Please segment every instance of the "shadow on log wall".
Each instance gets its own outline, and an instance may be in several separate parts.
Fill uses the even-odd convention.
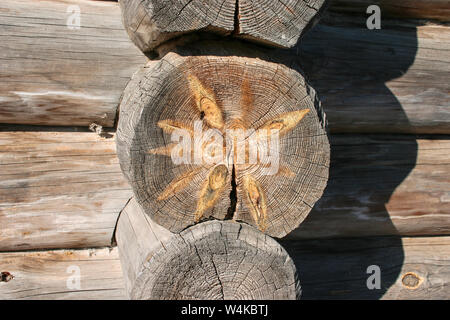
[[[298,49],[301,57],[303,69],[312,85],[318,92],[326,113],[328,106],[334,108],[342,108],[342,117],[345,117],[347,103],[356,103],[365,107],[360,112],[384,113],[384,108],[391,110],[395,107],[392,123],[386,123],[385,131],[389,132],[389,125],[408,126],[408,119],[399,101],[386,85],[387,82],[404,74],[414,61],[417,50],[416,28],[412,27],[405,37],[401,37],[403,51],[397,51],[384,44],[377,45],[376,38],[381,36],[392,37],[392,31],[389,27],[373,31],[365,29],[365,23],[360,25],[341,29],[342,33],[328,32],[328,26],[321,24],[315,27],[305,38]],[[304,233],[319,232],[320,227],[315,221],[325,221],[321,215],[329,215],[329,223],[333,223],[333,216],[338,217],[341,225],[347,225],[351,228],[364,227],[366,217],[377,217],[376,221],[392,234],[397,233],[385,205],[397,187],[408,175],[415,165],[417,154],[417,143],[414,135],[402,137],[403,144],[398,145],[394,144],[355,146],[355,154],[362,151],[367,152],[366,160],[363,164],[360,157],[340,157],[339,146],[332,144],[330,178],[324,195],[300,227],[294,232],[298,238]],[[285,239],[282,243],[296,263],[302,285],[304,299],[330,298],[357,299],[379,299],[398,278],[404,259],[404,253],[400,237],[392,236],[387,239],[379,238],[369,238],[363,251],[350,241],[336,242],[330,247],[330,241],[296,241],[295,245]],[[381,270],[381,289],[368,290],[366,283],[368,277],[367,268],[371,265],[378,265]],[[303,248],[308,245],[310,252],[312,246],[325,257],[311,262]],[[393,170],[392,166],[372,165],[370,159],[382,159],[385,164],[398,163],[398,169]],[[354,56],[354,52],[361,53],[361,48],[355,49],[363,44],[355,39],[368,39],[363,55]],[[369,92],[373,98],[373,92],[378,92],[383,99],[365,101],[364,98]],[[341,254],[345,249],[340,244],[348,246],[347,251],[358,255],[359,259],[349,259],[348,254]],[[326,212],[320,209],[325,202],[333,210]],[[371,235],[384,235],[376,232],[378,226],[373,226]],[[336,109],[332,113],[340,117],[340,109]],[[326,279],[327,283],[319,283],[314,279]],[[361,181],[362,176],[365,183],[355,184],[354,181]],[[355,197],[355,194],[365,194],[365,197]],[[349,122],[349,126],[359,126]]]

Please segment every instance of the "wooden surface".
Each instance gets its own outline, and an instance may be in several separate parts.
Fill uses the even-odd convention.
[[[405,18],[430,19],[449,22],[450,20],[450,9],[448,0],[377,0],[331,0],[329,11],[333,11],[342,12],[359,15],[364,15],[368,6],[373,5],[378,5],[381,10],[381,18],[387,17],[405,19]]]
[[[313,87],[317,90],[329,122],[329,128],[332,133],[352,132],[359,133],[385,133],[450,134],[450,85],[447,79],[450,72],[450,27],[435,25],[420,26],[413,24],[386,25],[380,30],[367,30],[364,20],[354,20],[347,16],[337,16],[331,21],[333,25],[322,23],[308,33],[300,44],[297,52],[302,58],[296,61],[305,72]]]
[[[0,132],[0,222],[2,229],[0,235],[0,251],[11,251],[33,249],[108,246],[110,242],[118,214],[132,195],[131,188],[122,176],[115,151],[114,140],[98,137],[95,133],[83,132]],[[297,239],[324,237],[332,238],[377,235],[435,235],[450,234],[450,204],[449,197],[450,183],[448,155],[450,151],[449,139],[415,139],[411,136],[345,135],[331,135],[331,167],[329,184],[322,198],[299,228],[290,236]]]
[[[148,60],[131,42],[121,24],[120,11],[117,2],[72,0],[64,3],[56,1],[39,2],[28,0],[17,1],[5,0],[0,3],[0,17],[5,25],[0,31],[0,37],[9,44],[2,49],[0,60],[0,123],[9,123],[89,126],[92,122],[111,127],[116,119],[116,109],[124,88],[132,74]],[[366,14],[362,12],[355,15],[336,15],[318,24],[290,54],[290,60],[301,65],[320,97],[328,117],[330,132],[428,133],[449,134],[449,96],[450,88],[446,77],[450,71],[449,48],[450,28],[442,25],[423,25],[422,21],[394,22],[383,19],[382,30],[367,30],[365,24]],[[66,28],[67,8],[71,4],[79,5],[82,13],[81,30],[70,30]]]
[[[174,234],[151,220],[148,216],[143,213],[141,208],[137,203],[133,197],[122,212],[119,218],[115,235],[115,240],[119,249],[119,253],[121,261],[127,296],[132,292],[137,278],[143,270],[143,264],[155,253],[161,248],[162,242],[171,238]]]
[[[253,225],[270,236],[283,237],[300,224],[320,197],[326,185],[329,165],[329,145],[321,107],[314,91],[300,74],[282,65],[253,58],[239,57],[240,53],[249,49],[240,43],[202,42],[195,44],[193,51],[202,50],[206,53],[201,56],[181,55],[170,52],[160,61],[149,64],[135,75],[125,90],[120,108],[120,117],[117,134],[118,152],[122,170],[133,188],[137,201],[157,223],[176,233],[195,223],[209,218],[238,220]],[[184,130],[192,142],[184,153],[189,153],[184,163],[176,163],[172,153],[180,145],[173,140],[175,129]],[[267,146],[268,138],[257,141],[249,130],[257,131],[257,135],[281,125],[276,141],[279,145],[276,151],[275,143],[270,142],[270,153]],[[199,130],[204,137],[208,131],[216,130],[215,142],[211,142],[211,138],[205,140],[200,149],[195,146]],[[256,160],[250,160],[250,147],[255,144],[262,148],[265,144],[269,158],[263,159],[264,152],[258,151]],[[204,184],[210,181],[217,181],[217,176],[223,176],[223,183],[216,189]],[[213,158],[207,150],[209,146],[217,148]],[[224,56],[208,55],[212,51]],[[203,103],[206,99],[210,104],[206,108]],[[240,136],[235,139],[230,131]],[[196,130],[196,121],[201,126]]]
[[[418,139],[405,135],[388,136],[378,135],[331,135],[331,159],[330,178],[323,196],[318,202],[305,221],[287,238],[344,237],[360,237],[378,235],[435,235],[450,234],[450,157],[450,141],[443,136],[433,139]]]
[[[231,0],[220,1],[216,0],[207,2],[194,0],[190,1],[168,0],[163,1],[153,0],[122,0],[120,3],[124,25],[132,41],[144,52],[150,52],[161,44],[170,39],[194,32],[212,32],[225,36],[232,36],[281,47],[292,47],[306,30],[319,19],[325,0],[271,1]]]
[[[434,299],[450,299],[450,237],[409,238],[379,237],[378,238],[302,241],[294,241],[283,244],[295,262],[302,282],[303,299],[419,299],[423,300]],[[369,290],[367,286],[367,280],[374,272],[367,273],[368,266],[375,266],[380,267],[380,289]],[[418,281],[418,287],[413,286]]]
[[[118,103],[123,90],[132,74],[146,59],[131,42],[121,24],[119,8],[117,2],[78,0],[62,1],[2,0],[0,4],[0,18],[2,26],[0,30],[1,47],[0,62],[0,123],[52,125],[88,126],[93,123],[109,127],[114,125]],[[70,30],[66,24],[71,14],[69,6],[77,6],[80,10],[80,29]]]
[[[15,277],[8,282],[0,282],[0,300],[20,299],[45,300],[82,300],[126,299],[124,285],[117,248],[112,249],[107,248],[103,249],[66,250],[0,253],[0,272],[8,271]],[[79,270],[79,288],[75,279],[70,277],[76,276]]]
[[[448,299],[450,295],[450,261],[450,237],[428,237],[423,238],[369,238],[363,239],[300,241],[289,242],[290,246],[284,244],[295,262],[301,279],[304,299]],[[0,253],[0,272],[9,271],[15,278],[8,282],[0,282],[0,299],[127,299],[122,276],[118,250],[101,249],[89,250],[71,250],[12,253]],[[366,284],[368,276],[366,267],[377,264],[381,270],[381,290],[368,290]],[[71,274],[67,272],[67,268],[74,265],[80,266],[81,275],[81,290],[67,290],[66,280]],[[402,278],[410,271],[422,279],[418,289],[407,288],[402,282]]]
[[[305,299],[323,298],[446,299],[450,296],[449,274],[450,237],[335,239],[343,237],[375,235],[449,235],[449,204],[448,136],[413,139],[403,136],[334,136],[331,183],[321,201],[291,239],[322,237],[334,239],[288,241],[285,245],[299,269]],[[117,3],[80,1],[5,1],[0,4],[1,36],[4,44],[0,61],[0,123],[89,126],[93,121],[104,126],[113,126],[121,93],[132,73],[147,60],[131,44],[121,26]],[[354,1],[336,1],[331,10],[350,12],[359,23],[348,23],[334,17],[311,32],[291,60],[302,58],[301,64],[322,98],[332,132],[424,133],[449,134],[448,27],[416,21],[382,24],[383,30],[367,31],[364,24],[366,1],[354,7]],[[0,132],[0,251],[109,245],[117,216],[132,194],[120,174],[113,150],[113,142],[84,131],[83,139],[71,132]],[[0,282],[0,299],[125,298],[125,291],[116,249],[0,253],[0,272],[10,272],[14,277],[10,282]],[[442,0],[424,1],[383,2],[381,15],[448,21],[448,4]],[[366,267],[379,264],[382,274],[382,290],[366,290]],[[66,26],[68,4],[81,5],[81,30],[69,30]],[[80,266],[81,289],[67,289],[67,267]],[[415,289],[410,286],[416,280],[420,285]]]
[[[118,215],[132,194],[127,183],[121,174],[115,150],[114,137],[103,138],[92,132],[61,131],[33,132],[0,132],[0,251],[12,251],[34,249],[109,246]]]
[[[292,260],[278,243],[253,227],[240,223],[229,221],[208,221],[186,229],[179,234],[174,234],[155,223],[144,212],[133,198],[121,213],[116,232],[116,237],[128,295],[131,299],[144,300],[182,300],[189,299],[226,300],[247,299],[251,300],[284,299],[295,300],[301,295],[301,289]]]

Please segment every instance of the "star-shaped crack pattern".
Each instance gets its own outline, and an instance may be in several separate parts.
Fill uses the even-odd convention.
[[[159,195],[156,200],[161,201],[173,196],[188,186],[202,167],[208,169],[208,174],[200,189],[194,218],[196,223],[201,220],[205,211],[213,207],[224,191],[226,186],[228,177],[233,176],[232,183],[234,189],[236,185],[236,171],[243,172],[241,189],[242,187],[245,200],[256,226],[263,232],[267,227],[267,201],[266,192],[251,171],[252,167],[262,167],[266,165],[258,155],[256,164],[248,161],[251,156],[247,147],[245,151],[245,160],[243,164],[238,161],[237,146],[258,132],[267,132],[269,137],[275,131],[280,139],[289,134],[308,113],[311,109],[302,109],[281,114],[273,118],[257,128],[252,128],[246,123],[246,119],[234,118],[227,122],[224,119],[224,115],[216,100],[213,90],[204,86],[196,76],[188,74],[186,78],[199,115],[199,120],[202,120],[205,128],[214,130],[223,136],[230,130],[241,130],[251,133],[242,140],[235,137],[227,137],[221,141],[215,139],[202,142],[200,150],[201,154],[207,153],[213,158],[219,153],[225,154],[224,160],[211,163],[205,163],[197,164],[197,168],[183,173],[173,179]],[[158,126],[167,134],[172,134],[177,131],[182,131],[193,140],[197,139],[195,135],[195,125],[169,119],[165,119],[158,122]],[[182,149],[178,149],[178,143],[171,143],[165,146],[149,150],[148,153],[167,156],[182,155]],[[249,87],[248,79],[244,78],[241,95],[241,110],[249,110],[252,106],[253,101]],[[281,163],[276,174],[290,178],[294,177],[295,173]],[[199,151],[191,147],[193,152]],[[232,172],[230,172],[230,164],[232,164]],[[227,148],[227,144],[232,146]]]

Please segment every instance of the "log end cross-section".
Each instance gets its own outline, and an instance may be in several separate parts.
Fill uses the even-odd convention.
[[[295,265],[286,251],[278,242],[248,225],[229,221],[208,221],[189,228],[179,234],[175,234],[160,226],[143,213],[140,207],[133,198],[122,213],[118,223],[116,236],[127,292],[131,299],[146,300],[171,300],[194,299],[229,300],[244,299],[248,300],[299,299],[301,295],[301,288]]]
[[[210,221],[188,229],[163,244],[164,248],[160,249],[144,267],[143,271],[137,279],[131,295],[135,299],[211,299],[216,300],[221,299],[230,300],[243,299],[247,300],[284,299],[294,300],[300,298],[300,287],[297,277],[295,266],[288,254],[276,241],[248,226],[231,222]]]
[[[279,47],[293,47],[305,31],[309,29],[318,19],[326,6],[326,0],[212,0],[208,1],[198,0],[120,0],[123,24],[133,42],[144,52],[150,52],[166,41],[179,36],[195,32],[211,32],[222,35],[232,36]]]
[[[233,56],[182,56],[172,52],[159,61],[153,61],[136,74],[125,91],[121,105],[117,137],[118,154],[123,172],[132,186],[138,202],[155,221],[173,232],[179,232],[198,222],[213,219],[245,222],[272,236],[283,237],[300,224],[322,194],[327,182],[329,165],[329,144],[324,122],[324,116],[314,90],[306,82],[301,74],[282,65],[253,58]]]

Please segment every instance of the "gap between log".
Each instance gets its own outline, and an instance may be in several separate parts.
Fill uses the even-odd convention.
[[[232,189],[230,193],[230,207],[228,208],[227,215],[226,215],[224,220],[229,220],[233,219],[236,212],[237,200],[237,191],[236,174],[235,165],[233,164],[232,172],[232,176],[231,183]]]
[[[239,4],[239,0],[236,0],[235,8],[234,25],[234,29],[232,33],[232,35],[238,35],[240,32],[240,15]]]

